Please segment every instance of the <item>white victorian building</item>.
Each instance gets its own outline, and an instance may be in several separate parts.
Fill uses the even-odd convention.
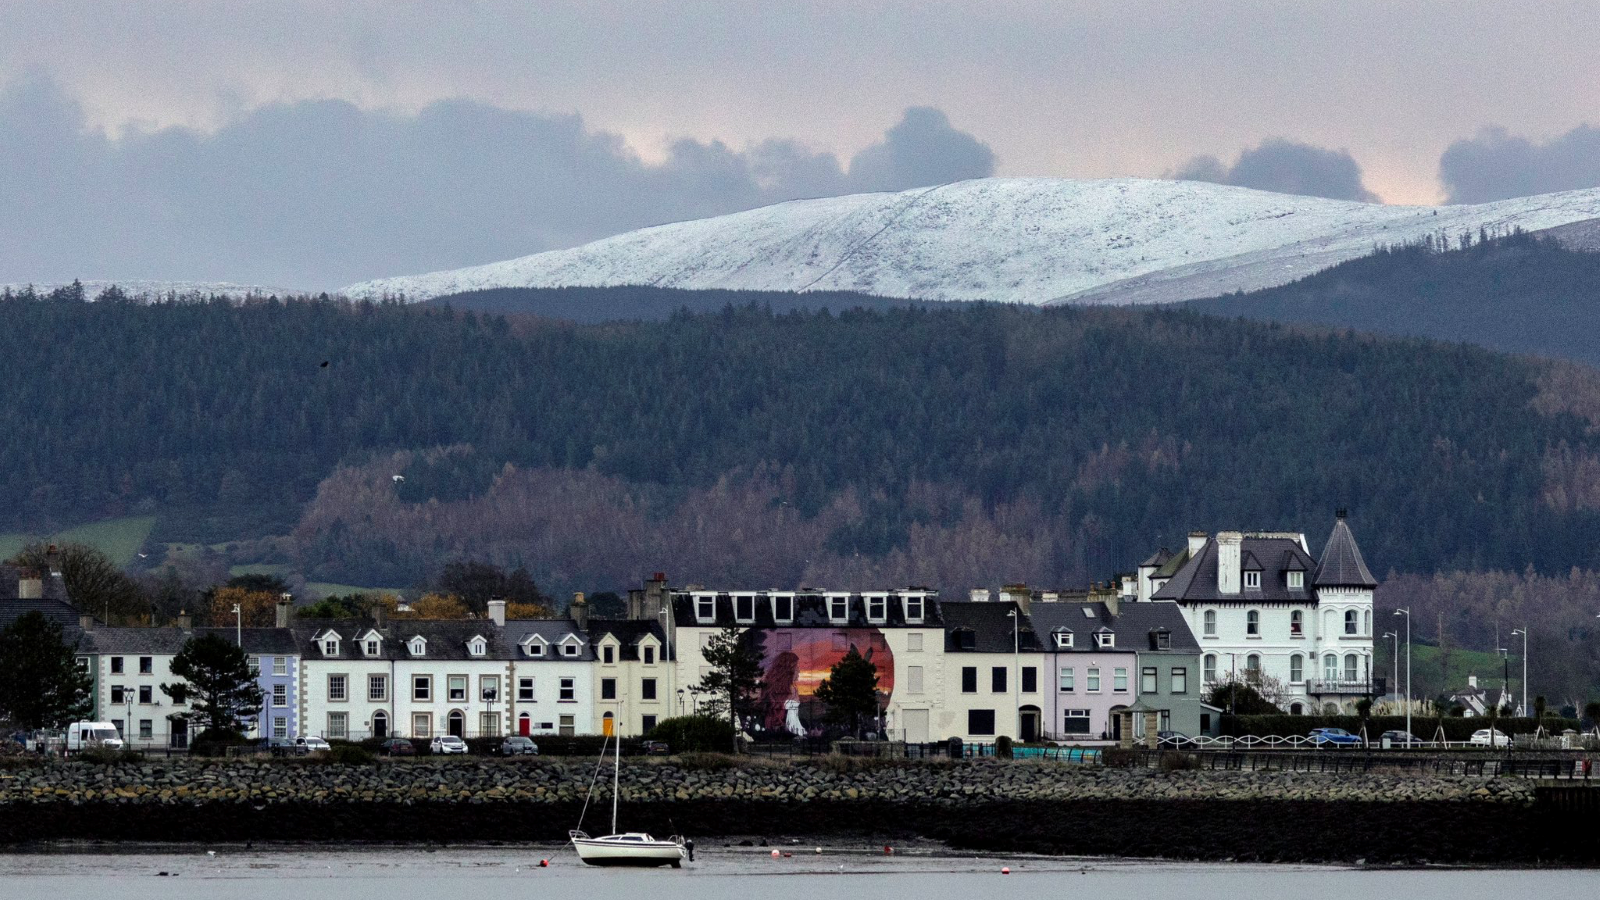
[[[1335,708],[1348,711],[1356,700],[1380,690],[1372,679],[1374,578],[1364,562],[1341,510],[1320,558],[1312,559],[1304,534],[1229,532],[1191,534],[1187,548],[1177,556],[1161,552],[1141,565],[1138,576],[1139,600],[1176,601],[1201,647],[1201,681],[1208,686],[1231,677],[1267,684],[1284,710],[1297,715]]]

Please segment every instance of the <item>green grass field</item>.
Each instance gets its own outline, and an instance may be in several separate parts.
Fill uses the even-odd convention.
[[[231,566],[229,570],[230,576],[255,575],[266,575],[284,577],[293,573],[293,567],[287,564],[245,564]]]
[[[369,594],[403,594],[407,589],[391,587],[373,587],[316,582],[306,582],[307,593],[315,597],[338,596],[360,593]]]
[[[50,535],[29,534],[18,532],[0,534],[0,557],[9,559],[29,543],[46,541],[58,543],[83,543],[96,547],[118,566],[126,566],[133,562],[138,552],[144,545],[156,523],[156,516],[142,516],[105,520],[80,526]]]
[[[1501,656],[1494,652],[1466,650],[1456,647],[1449,650],[1449,673],[1442,673],[1439,647],[1413,644],[1411,650],[1411,678],[1414,692],[1417,696],[1431,698],[1442,692],[1466,688],[1468,675],[1478,676],[1480,686],[1496,687],[1501,684],[1503,665]],[[1393,646],[1392,639],[1380,639],[1375,642],[1375,673],[1394,679]],[[1513,692],[1520,691],[1520,660],[1514,654],[1511,659],[1511,685]],[[1402,641],[1400,648],[1399,687],[1403,689],[1406,673],[1405,646]]]

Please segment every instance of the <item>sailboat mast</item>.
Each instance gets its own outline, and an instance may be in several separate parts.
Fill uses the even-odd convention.
[[[613,800],[613,812],[611,834],[617,834],[618,787],[620,776],[620,734],[616,738],[616,745],[615,749],[616,757],[614,767]]]

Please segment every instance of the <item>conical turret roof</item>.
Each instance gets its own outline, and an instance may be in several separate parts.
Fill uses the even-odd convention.
[[[1354,538],[1341,511],[1321,556],[1313,583],[1317,587],[1354,587],[1375,588],[1377,583],[1364,561]]]

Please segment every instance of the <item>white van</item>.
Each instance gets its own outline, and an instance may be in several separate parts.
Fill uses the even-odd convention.
[[[72,723],[68,726],[66,742],[66,752],[70,754],[97,748],[123,749],[124,743],[115,726],[109,722],[97,722],[81,721]]]

